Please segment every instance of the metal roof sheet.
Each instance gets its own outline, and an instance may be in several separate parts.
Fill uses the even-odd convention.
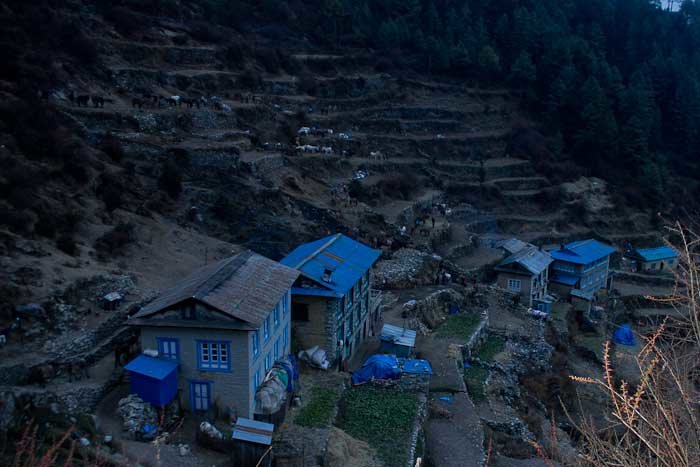
[[[306,277],[320,284],[324,287],[339,293],[344,294],[369,270],[379,257],[382,252],[371,248],[353,239],[342,234],[335,234],[297,247],[281,261],[282,265],[297,269]],[[330,282],[323,281],[324,272],[327,269],[331,271]]]
[[[336,297],[342,297],[342,294],[326,289],[315,288],[303,287],[292,287],[291,292],[295,295],[319,296]]]
[[[156,379],[160,381],[164,379],[178,368],[178,363],[173,360],[150,357],[142,354],[137,357],[126,365],[125,366],[126,370]]]
[[[417,359],[406,359],[400,358],[396,360],[398,360],[402,371],[402,373],[417,374],[427,374],[432,375],[433,371],[431,365],[427,360]]]
[[[539,274],[546,269],[553,260],[551,256],[547,252],[540,250],[536,247],[532,246],[528,246],[505,259],[497,267],[501,267],[516,263],[520,265],[531,273],[535,275]]]
[[[396,326],[389,324],[384,324],[379,337],[380,340],[393,343],[399,345],[411,347],[415,347],[416,331],[409,329]]]
[[[244,418],[238,418],[232,433],[232,439],[270,446],[272,441],[272,437],[274,430],[274,425],[267,423]]]
[[[133,318],[144,318],[170,308],[188,299],[194,299],[230,317],[244,321],[258,328],[298,277],[299,272],[248,250],[237,255],[211,264],[196,270],[172,288],[167,290],[137,313]]]
[[[637,255],[641,257],[645,261],[656,261],[664,259],[677,258],[678,254],[674,249],[668,246],[661,246],[659,247],[643,249],[636,249]]]
[[[565,273],[559,272],[558,271],[552,276],[548,279],[552,282],[559,283],[572,286],[576,284],[579,278],[577,276]]]
[[[578,264],[588,264],[610,255],[617,250],[594,239],[586,239],[588,240],[577,241],[569,243],[558,249],[549,252],[552,257],[556,260]]]
[[[495,247],[500,248],[511,254],[517,253],[517,252],[530,245],[530,244],[520,240],[516,238],[512,238],[500,241],[496,243]]]

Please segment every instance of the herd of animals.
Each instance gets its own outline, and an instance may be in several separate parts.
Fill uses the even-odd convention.
[[[181,107],[184,105],[191,109],[195,107],[200,108],[210,106],[217,110],[231,110],[219,97],[215,96],[207,98],[202,96],[191,98],[177,95],[167,96],[146,93],[131,98],[131,107],[141,109],[145,108],[168,107]],[[114,99],[98,95],[82,94],[76,94],[73,90],[67,96],[68,100],[72,105],[80,107],[86,107],[103,108],[105,104],[115,104]],[[252,94],[246,94],[236,93],[233,99],[243,103],[253,103],[265,101],[262,97]],[[49,90],[42,90],[37,93],[41,101],[48,102],[52,94]]]

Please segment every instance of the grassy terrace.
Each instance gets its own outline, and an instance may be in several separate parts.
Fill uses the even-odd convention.
[[[310,392],[310,397],[308,402],[301,410],[295,420],[295,423],[305,427],[316,428],[329,426],[335,407],[339,398],[339,394],[337,390],[328,388],[318,387],[313,387]]]
[[[502,337],[496,336],[489,336],[485,342],[480,346],[474,356],[480,360],[484,362],[491,362],[497,354],[503,350],[505,346],[505,341]]]
[[[468,339],[472,334],[476,328],[480,320],[480,316],[475,314],[457,314],[449,317],[442,325],[438,327],[436,333],[438,337],[451,337],[455,338]]]
[[[465,369],[464,376],[465,381],[470,398],[476,403],[484,401],[486,397],[485,390],[485,382],[489,373],[487,369],[475,367]]]
[[[341,403],[337,425],[355,438],[368,442],[377,452],[379,457],[387,467],[404,467],[408,460],[408,452],[407,448],[412,430],[413,422],[417,412],[417,398],[416,394],[387,389],[379,389],[365,386],[347,390]]]

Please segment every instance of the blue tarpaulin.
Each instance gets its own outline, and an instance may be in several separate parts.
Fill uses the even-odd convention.
[[[394,380],[400,378],[401,372],[398,362],[395,357],[388,355],[381,355],[377,354],[370,357],[364,362],[362,368],[354,372],[352,376],[352,385],[358,385],[375,380]]]
[[[622,324],[614,333],[613,338],[615,343],[623,345],[632,346],[636,345],[636,340],[634,335],[629,325],[630,324]]]

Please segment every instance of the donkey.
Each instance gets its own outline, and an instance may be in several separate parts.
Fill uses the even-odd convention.
[[[83,106],[88,107],[90,99],[90,95],[78,95],[75,99],[77,104],[79,107]]]

